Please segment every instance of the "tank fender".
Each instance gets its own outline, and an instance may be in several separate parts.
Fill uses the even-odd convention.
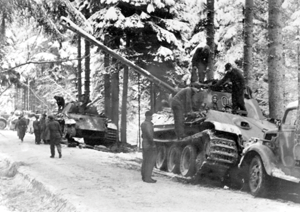
[[[68,125],[75,125],[76,123],[76,121],[74,119],[70,118],[66,118],[65,120],[65,124]]]
[[[222,123],[215,121],[208,121],[213,124],[215,128],[215,130],[220,131],[232,133],[238,135],[242,135],[241,131],[237,126],[230,124],[226,123]]]
[[[108,122],[108,126],[107,127],[111,129],[117,130],[117,128],[116,124],[112,123],[113,122]]]
[[[246,164],[247,162],[255,153],[259,155],[261,158],[264,165],[265,170],[268,175],[272,175],[273,170],[276,169],[276,158],[274,154],[271,149],[259,142],[256,143],[251,145],[247,147],[243,150],[242,157],[238,166],[240,169],[245,161]]]

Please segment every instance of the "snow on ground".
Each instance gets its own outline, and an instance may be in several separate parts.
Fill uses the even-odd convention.
[[[188,184],[176,175],[172,174],[163,175],[155,169],[154,178],[159,181],[154,184],[142,183],[140,174],[141,152],[125,153],[109,153],[89,149],[69,148],[63,145],[63,158],[50,159],[49,145],[35,145],[33,135],[27,134],[23,143],[18,140],[15,131],[0,131],[0,212],[17,212],[21,211],[36,212],[91,212],[106,211],[130,212],[151,211],[160,212],[170,211],[174,212],[189,211],[193,212],[206,211],[210,212],[229,211],[247,211],[251,212],[260,211],[286,211],[291,212],[300,210],[300,203],[283,200],[255,198],[245,192],[210,186]]]

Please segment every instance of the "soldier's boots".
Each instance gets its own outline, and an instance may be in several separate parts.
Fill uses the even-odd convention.
[[[155,180],[151,178],[149,180],[143,179],[144,182],[149,183],[156,183],[158,181],[156,180]]]

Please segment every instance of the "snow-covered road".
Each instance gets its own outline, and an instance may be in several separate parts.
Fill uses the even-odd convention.
[[[63,146],[63,157],[51,159],[49,145],[35,145],[33,135],[26,134],[23,144],[17,139],[16,132],[4,130],[0,132],[0,211],[7,211],[50,212],[65,212],[76,211],[81,212],[116,211],[121,212],[125,211],[162,212],[168,211],[177,212],[187,211],[196,212],[206,211],[211,212],[232,211],[268,211],[293,212],[300,211],[300,204],[289,201],[254,198],[249,193],[208,186],[192,185],[178,181],[175,175],[163,176],[156,171],[153,177],[159,181],[154,184],[142,183],[140,173],[141,153],[107,153],[89,149],[69,148]]]

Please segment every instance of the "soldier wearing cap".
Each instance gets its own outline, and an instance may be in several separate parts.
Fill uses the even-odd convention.
[[[18,132],[19,137],[22,142],[23,142],[23,140],[25,136],[28,124],[27,120],[24,116],[24,113],[22,112],[20,116],[20,119],[19,119],[17,124]]]
[[[154,183],[157,181],[151,178],[156,159],[157,152],[155,142],[154,144],[153,137],[154,133],[153,129],[152,116],[152,112],[148,110],[145,114],[145,121],[141,124],[142,136],[143,139],[142,144],[142,150],[143,160],[141,170],[142,180],[145,182],[150,183]]]
[[[40,135],[41,133],[39,120],[37,119],[39,119],[38,115],[35,115],[35,120],[33,122],[33,126],[35,138],[35,144],[39,144],[41,143],[41,139]]]
[[[57,150],[59,154],[59,158],[61,158],[62,157],[61,146],[62,133],[60,125],[54,118],[52,115],[49,115],[48,117],[49,121],[47,125],[48,130],[50,134],[50,148],[51,154],[50,158],[54,158],[55,156],[55,145],[57,148]]]
[[[244,99],[244,94],[245,82],[244,77],[242,73],[239,69],[233,68],[231,64],[229,63],[228,62],[225,66],[226,75],[219,81],[215,84],[212,86],[215,87],[219,86],[223,84],[227,81],[230,80],[232,84],[232,113],[236,113],[238,109],[241,110],[246,111],[246,109]]]

